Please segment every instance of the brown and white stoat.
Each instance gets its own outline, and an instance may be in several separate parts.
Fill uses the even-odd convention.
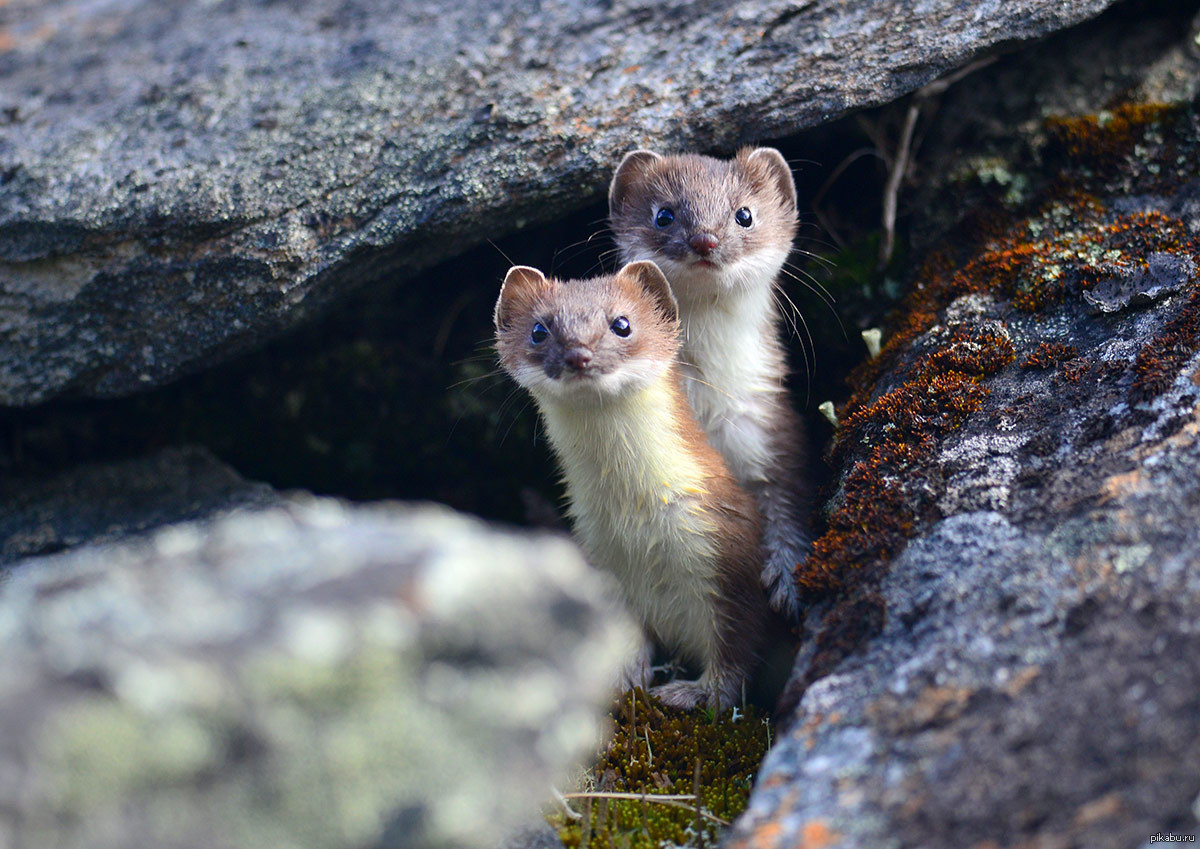
[[[754,499],[736,483],[718,452],[709,445],[684,396],[676,359],[679,325],[677,304],[666,278],[652,262],[635,262],[613,275],[566,281],[548,278],[534,268],[518,266],[508,271],[495,310],[496,341],[503,369],[533,395],[565,480],[574,535],[593,564],[615,575],[628,604],[656,640],[704,669],[698,681],[674,681],[653,690],[666,704],[689,709],[703,704],[720,710],[735,703],[756,661],[771,616],[761,584],[761,521]],[[648,646],[629,661],[624,685],[648,686]]]
[[[664,270],[679,304],[683,335],[680,359],[688,401],[712,444],[723,456],[737,480],[754,495],[764,518],[765,566],[761,577],[773,608],[794,622],[800,613],[795,568],[811,546],[807,525],[809,489],[804,470],[802,425],[789,401],[785,380],[787,370],[774,291],[797,229],[797,194],[789,165],[776,149],[743,149],[729,162],[699,155],[662,156],[647,150],[631,151],[620,164],[609,187],[610,221],[622,261],[652,260]]]

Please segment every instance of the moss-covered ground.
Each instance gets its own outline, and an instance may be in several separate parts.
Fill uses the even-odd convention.
[[[704,710],[689,712],[666,708],[655,698],[638,689],[620,696],[611,712],[613,732],[608,745],[584,776],[579,793],[569,794],[569,803],[580,819],[573,819],[560,810],[550,817],[568,849],[655,849],[662,846],[716,847],[725,825],[744,810],[760,763],[770,744],[772,729],[767,718],[752,705],[715,714]]]

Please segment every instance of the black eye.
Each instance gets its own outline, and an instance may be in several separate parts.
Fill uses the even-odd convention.
[[[743,227],[750,227],[753,222],[751,211],[745,207],[741,207],[735,213],[735,220],[737,224]]]
[[[668,226],[674,221],[675,217],[673,212],[669,207],[664,207],[659,209],[655,216],[655,224],[660,228],[664,228]]]
[[[530,336],[531,342],[536,345],[541,343],[549,337],[549,332],[545,326],[540,323],[535,323]]]
[[[628,337],[631,331],[630,323],[626,317],[621,316],[612,321],[610,328],[612,332],[621,337]]]

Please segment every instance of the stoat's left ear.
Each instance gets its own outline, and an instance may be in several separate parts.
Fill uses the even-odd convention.
[[[609,187],[609,204],[610,216],[615,216],[620,210],[634,185],[641,181],[646,172],[663,158],[651,150],[639,149],[626,154],[616,170]]]
[[[514,312],[514,304],[520,299],[528,301],[532,299],[532,294],[537,288],[546,284],[547,280],[541,271],[527,266],[513,266],[507,273],[494,309],[494,324],[497,331],[506,329]]]
[[[671,322],[678,322],[678,304],[667,279],[658,266],[653,261],[638,261],[627,264],[619,270],[618,276],[634,282],[650,295],[661,313]]]
[[[791,169],[783,155],[776,148],[760,147],[741,154],[748,170],[753,174],[761,175],[761,179],[775,186],[782,200],[794,211],[798,208],[797,192]]]

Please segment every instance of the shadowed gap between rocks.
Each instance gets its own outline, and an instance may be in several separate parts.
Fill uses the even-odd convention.
[[[533,405],[499,370],[491,345],[491,313],[499,285],[510,263],[534,265],[565,277],[582,277],[616,267],[606,223],[607,207],[599,205],[474,250],[402,284],[381,280],[348,299],[326,317],[235,361],[128,399],[58,401],[34,409],[0,409],[0,468],[9,480],[42,478],[80,464],[133,457],[171,446],[200,444],[245,476],[282,489],[296,488],[357,499],[435,500],[483,516],[536,525],[556,524],[560,492],[548,447],[539,439]],[[786,293],[804,319],[790,329],[793,399],[808,422],[815,476],[828,476],[818,458],[830,428],[815,412],[820,401],[839,395],[842,378],[864,351],[858,330],[880,315],[887,304],[868,305],[849,285],[862,268],[833,267],[827,258],[837,251],[810,211],[803,218]],[[836,220],[843,238],[857,239],[877,228],[884,171],[876,158],[862,158],[845,170],[823,198],[824,213]],[[795,138],[763,141],[781,148],[793,166],[805,210],[844,153],[865,141],[853,122],[845,121]],[[874,242],[869,239],[861,257],[869,268]],[[846,314],[847,301],[864,314]]]
[[[0,409],[0,472],[8,481],[39,478],[85,463],[133,457],[165,447],[199,443],[247,477],[273,485],[359,499],[392,498],[433,500],[488,517],[533,524],[556,524],[560,493],[547,447],[538,440],[532,405],[498,370],[490,348],[492,304],[508,263],[530,264],[566,276],[581,276],[614,266],[602,203],[471,251],[409,281],[376,280],[316,322],[235,361],[131,398],[108,401],[62,401],[31,409]],[[909,99],[784,139],[762,141],[779,147],[793,165],[804,213],[792,261],[798,272],[812,274],[837,301],[832,308],[802,282],[787,280],[787,292],[805,321],[791,341],[793,399],[807,419],[815,482],[830,477],[820,458],[830,427],[815,413],[818,403],[845,397],[843,377],[865,354],[859,331],[879,323],[899,295],[908,242],[900,238],[889,274],[875,271],[886,168],[880,154],[895,148]],[[950,225],[981,181],[957,185],[941,165],[963,149],[1012,155],[1012,134],[1005,129],[1037,107],[1064,110],[1120,95],[1132,68],[1163,50],[1161,33],[1181,30],[1194,10],[1161,1],[1127,3],[1057,40],[1122,28],[1122,21],[1167,20],[1121,54],[1123,64],[1102,74],[1055,70],[1075,82],[1062,88],[1081,96],[1045,104],[1012,80],[1035,62],[1056,62],[1055,38],[1004,57],[922,106],[912,178],[901,190],[899,232],[910,232],[923,244]],[[963,107],[976,101],[987,116]]]

